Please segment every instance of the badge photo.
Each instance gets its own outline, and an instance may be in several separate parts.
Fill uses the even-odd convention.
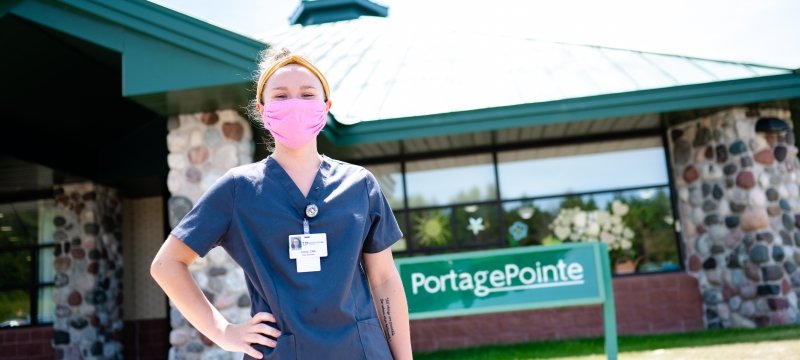
[[[302,250],[302,241],[301,236],[297,235],[295,235],[289,237],[289,245],[290,251],[297,251]]]

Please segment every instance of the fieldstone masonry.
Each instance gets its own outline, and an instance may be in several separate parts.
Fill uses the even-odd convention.
[[[55,307],[53,342],[56,359],[122,359],[121,335],[123,330],[122,291],[121,205],[116,190],[90,183],[69,184],[56,189],[53,239],[56,244],[54,264],[55,273],[53,298]]]
[[[706,328],[748,327],[800,323],[797,300],[800,289],[800,272],[796,268],[800,258],[800,204],[797,150],[792,130],[782,133],[756,133],[755,126],[760,117],[778,117],[792,127],[789,112],[780,110],[761,110],[759,115],[749,115],[746,109],[736,108],[671,127],[668,132],[670,154],[677,197],[681,231],[688,273],[697,277],[704,306]]]
[[[170,169],[167,181],[171,195],[168,204],[170,228],[174,227],[212,184],[230,168],[252,162],[254,145],[250,125],[233,110],[188,114],[169,119],[167,142],[169,151],[168,162]],[[241,322],[250,317],[250,301],[242,270],[221,247],[217,247],[191,265],[189,269],[193,277],[212,304],[231,322]],[[171,326],[169,359],[241,359],[241,354],[225,352],[191,326],[170,301],[171,308],[170,315]]]

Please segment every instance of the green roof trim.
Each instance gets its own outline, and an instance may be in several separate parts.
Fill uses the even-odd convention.
[[[338,145],[351,145],[365,143],[447,135],[530,126],[565,123],[619,116],[624,116],[648,113],[686,110],[707,107],[734,105],[781,99],[800,98],[800,73],[794,73],[743,79],[601,95],[544,102],[439,114],[400,118],[358,123],[353,125],[342,125],[330,120],[325,132],[331,141]]]
[[[236,84],[246,88],[255,69],[258,52],[265,48],[266,44],[217,27],[146,1],[96,0],[79,0],[45,1],[29,0],[20,1],[1,9],[0,16],[10,13],[33,22],[115,51],[122,54],[123,96],[133,97],[167,93],[174,91],[204,88],[214,92],[214,87]]]

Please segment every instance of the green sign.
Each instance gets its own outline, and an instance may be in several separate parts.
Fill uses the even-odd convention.
[[[417,319],[531,309],[595,304],[603,304],[608,358],[616,358],[616,326],[607,246],[599,241],[548,246],[537,246],[409,258],[395,260],[404,286],[411,319]]]

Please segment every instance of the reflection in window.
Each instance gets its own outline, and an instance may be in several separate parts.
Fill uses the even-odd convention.
[[[38,234],[37,238],[39,244],[53,244],[53,235],[56,228],[54,223],[55,209],[55,204],[54,200],[46,200],[36,200],[38,213]]]
[[[407,239],[409,235],[406,227],[405,214],[400,211],[395,211],[394,214],[399,226],[402,233],[403,233],[403,237],[391,246],[392,252],[402,252],[407,250]]]
[[[4,204],[0,204],[0,247],[32,245],[38,243],[51,241],[52,235],[54,228],[52,224],[53,201],[43,201],[30,201]]]
[[[632,229],[635,234],[633,245],[633,259],[638,260],[638,271],[642,272],[679,269],[679,257],[674,230],[674,217],[671,206],[669,187],[660,187],[626,192],[621,194],[616,198],[629,208],[628,214],[625,218],[625,224]]]
[[[38,305],[38,322],[53,322],[55,317],[55,304],[53,300],[53,292],[54,288],[51,286],[39,288]]]
[[[410,211],[410,223],[414,250],[415,249],[425,250],[430,249],[445,248],[452,245],[451,216],[451,211],[449,207],[440,209],[423,211]]]
[[[53,246],[46,246],[48,247],[43,247],[38,250],[38,269],[39,267],[38,276],[38,281],[41,283],[52,282],[55,277],[55,270],[53,265],[55,259]]]
[[[0,204],[0,262],[3,266],[0,277],[0,327],[8,327],[52,321],[53,308],[52,283],[55,277],[53,236],[55,227],[54,222],[54,210],[55,202],[51,199]],[[36,308],[31,308],[32,302]]]
[[[13,290],[11,291],[0,291],[0,328],[18,326],[28,324],[30,323],[30,303],[29,292],[22,290]]]
[[[367,166],[366,167],[376,178],[385,197],[393,210],[403,209],[403,193],[402,172],[400,164],[386,164]]]
[[[31,259],[29,250],[24,250],[20,251],[6,251],[0,252],[0,262],[3,268],[0,272],[0,288],[6,288],[11,287],[24,286],[32,281],[30,265]]]
[[[502,199],[515,199],[572,193],[578,193],[611,189],[667,184],[668,180],[665,155],[659,140],[658,147],[639,148],[609,151],[601,151],[609,147],[619,149],[638,145],[638,143],[613,145],[606,143],[583,147],[579,145],[552,149],[534,149],[504,152],[498,153],[498,169]],[[554,152],[558,154],[568,153],[573,155],[552,157]]]
[[[408,162],[406,176],[409,207],[421,207],[476,202],[496,199],[496,188],[492,156],[488,154],[454,157]]]

